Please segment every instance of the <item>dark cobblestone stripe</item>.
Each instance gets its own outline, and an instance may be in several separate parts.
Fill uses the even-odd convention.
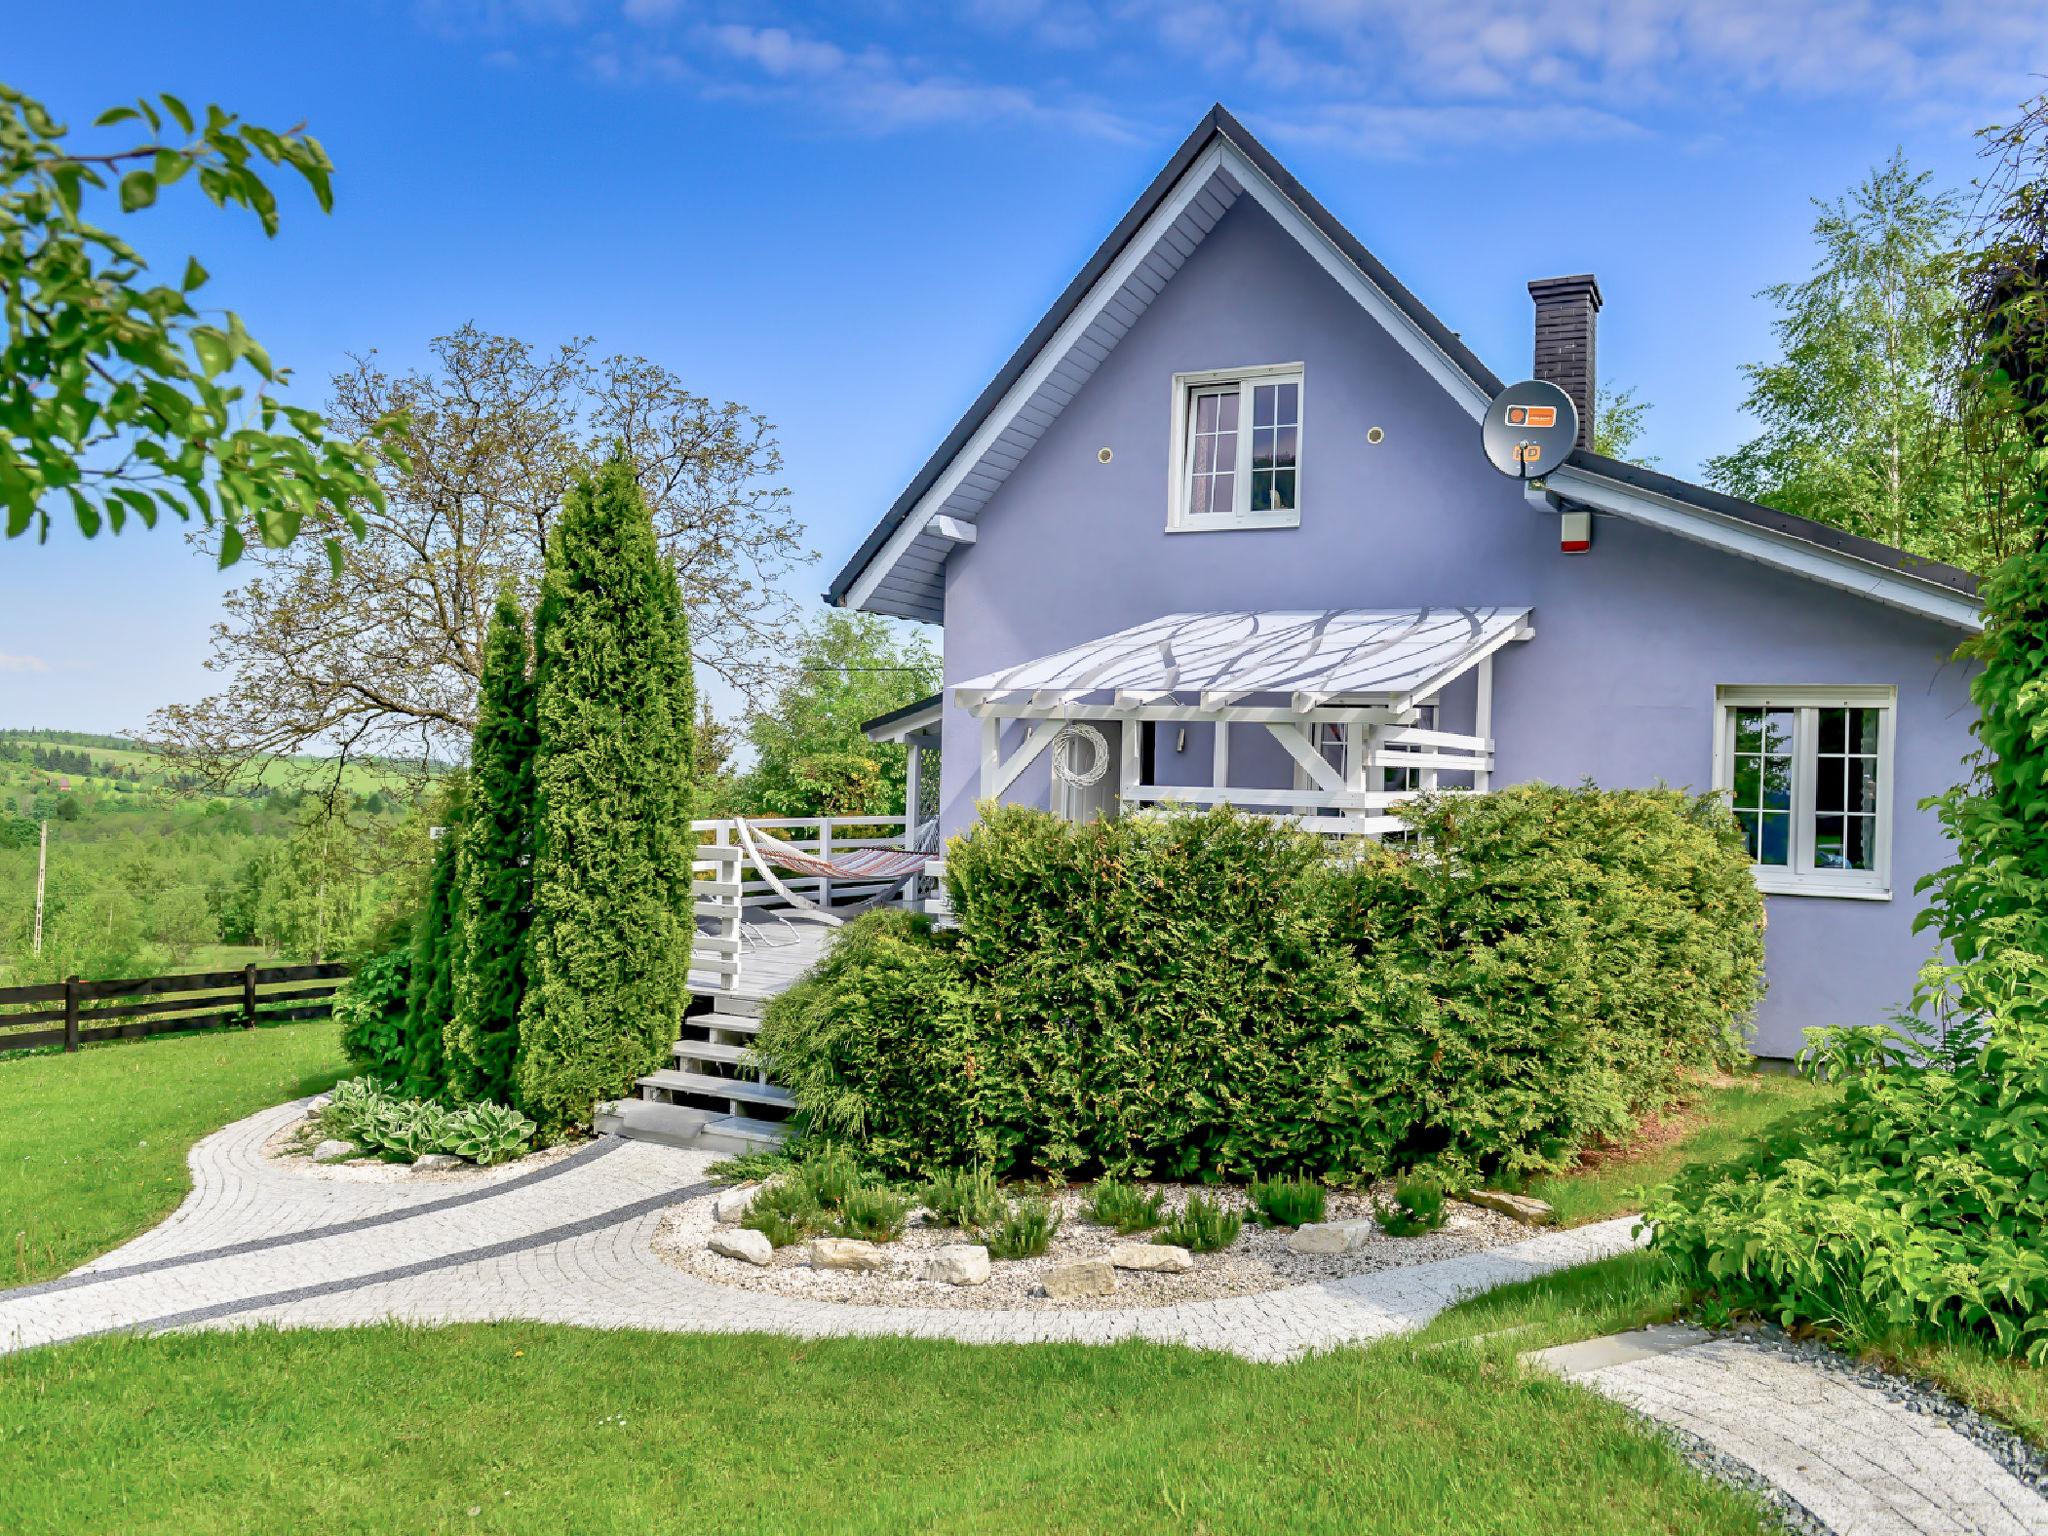
[[[153,1333],[198,1325],[225,1317],[412,1278],[435,1271],[507,1256],[586,1236],[668,1206],[712,1192],[719,1186],[707,1181],[646,1197],[563,1225],[438,1258],[426,1259],[363,1276],[317,1283],[238,1300],[230,1300],[130,1324],[117,1325],[69,1336],[66,1340],[120,1334]]]
[[[524,1189],[582,1167],[624,1145],[624,1139],[608,1135],[546,1167],[499,1182],[415,1205],[315,1228],[252,1239],[198,1251],[70,1275],[32,1285],[0,1291],[0,1302],[71,1290],[109,1281],[391,1225]]]

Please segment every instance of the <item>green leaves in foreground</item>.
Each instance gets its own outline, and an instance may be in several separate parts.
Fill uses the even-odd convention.
[[[369,449],[330,437],[318,413],[284,403],[265,389],[287,378],[232,311],[201,312],[194,298],[209,276],[199,260],[188,257],[176,284],[151,281],[145,257],[87,212],[114,194],[122,214],[140,214],[187,177],[215,206],[247,209],[274,236],[279,208],[263,168],[286,168],[306,183],[323,211],[330,209],[332,165],[319,141],[296,129],[278,134],[210,105],[197,114],[169,94],[103,113],[94,127],[136,126],[136,138],[93,153],[68,147],[68,131],[35,99],[0,83],[0,422],[0,514],[7,536],[47,535],[52,504],[67,504],[84,534],[121,530],[131,515],[152,527],[162,512],[220,525],[220,563],[233,564],[252,536],[271,546],[288,545],[308,519],[329,535],[330,556],[339,562],[338,533],[364,530],[358,503],[383,506]],[[243,366],[261,382],[254,388],[229,378]]]

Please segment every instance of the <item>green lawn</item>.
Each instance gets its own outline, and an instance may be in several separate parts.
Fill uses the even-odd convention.
[[[319,1022],[112,1043],[71,1053],[0,1057],[0,1243],[0,1284],[22,1284],[60,1274],[152,1226],[176,1206],[190,1187],[185,1157],[191,1144],[213,1130],[265,1107],[325,1089],[345,1073],[336,1024]]]
[[[250,1530],[555,1532],[701,1528],[736,1531],[1305,1531],[1524,1535],[1755,1532],[1759,1517],[1748,1499],[1704,1482],[1612,1404],[1546,1379],[1522,1377],[1487,1354],[1396,1345],[1275,1367],[1147,1344],[983,1348],[892,1339],[803,1342],[761,1337],[709,1338],[502,1325],[93,1341],[0,1360],[0,1420],[14,1530],[207,1533]]]
[[[1642,1190],[1668,1180],[1687,1162],[1720,1160],[1733,1152],[1738,1144],[1776,1120],[1827,1100],[1834,1091],[1788,1075],[1749,1072],[1713,1080],[1683,1106],[1652,1126],[1637,1145],[1606,1155],[1592,1155],[1570,1173],[1531,1182],[1527,1192],[1552,1204],[1561,1225],[1576,1225],[1640,1210]]]

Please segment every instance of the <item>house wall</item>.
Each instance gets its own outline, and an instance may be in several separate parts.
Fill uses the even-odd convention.
[[[1590,555],[1561,556],[1555,518],[1535,511],[1481,457],[1477,425],[1248,198],[1229,212],[1000,490],[981,516],[978,542],[948,560],[945,667],[948,684],[1176,611],[1495,604],[1532,606],[1536,636],[1496,658],[1497,782],[1710,785],[1715,688],[1724,684],[1896,685],[1893,900],[1770,897],[1767,997],[1755,1046],[1765,1056],[1793,1054],[1806,1026],[1883,1020],[1904,1003],[1928,942],[1911,934],[1914,879],[1943,862],[1939,829],[1915,802],[1952,782],[1969,743],[1966,673],[1948,659],[1960,635],[1928,621],[1622,520],[1599,518]],[[1299,529],[1166,533],[1171,379],[1175,372],[1294,361],[1306,363]],[[978,784],[978,722],[949,706],[943,764],[944,824],[949,834],[971,823]],[[1283,785],[1290,770],[1270,737],[1241,727],[1233,737],[1234,783]],[[1184,754],[1162,739],[1157,772],[1166,782],[1208,782],[1208,730],[1190,725]],[[1041,757],[1011,797],[1045,805],[1049,773]],[[1445,724],[1460,729],[1470,704],[1451,702]]]

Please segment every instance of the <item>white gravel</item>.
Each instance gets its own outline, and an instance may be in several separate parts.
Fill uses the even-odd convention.
[[[1285,1245],[1290,1230],[1262,1228],[1248,1214],[1238,1240],[1222,1253],[1196,1254],[1191,1274],[1117,1272],[1117,1287],[1110,1295],[1054,1302],[1042,1293],[1041,1276],[1053,1265],[1106,1256],[1119,1243],[1148,1240],[1150,1233],[1128,1236],[1086,1221],[1079,1212],[1086,1190],[1076,1188],[1053,1198],[1063,1222],[1046,1255],[1032,1259],[994,1262],[992,1277],[986,1285],[963,1287],[914,1277],[919,1258],[934,1248],[977,1240],[958,1229],[931,1224],[924,1212],[914,1212],[902,1240],[885,1247],[893,1262],[888,1271],[866,1275],[808,1268],[802,1243],[777,1250],[770,1265],[760,1268],[709,1252],[705,1243],[716,1228],[715,1196],[694,1200],[667,1210],[655,1236],[654,1250],[663,1260],[690,1274],[724,1285],[802,1299],[868,1305],[966,1309],[1032,1308],[1056,1311],[1159,1306],[1250,1295],[1442,1260],[1525,1239],[1531,1232],[1505,1217],[1452,1200],[1445,1226],[1434,1233],[1404,1239],[1381,1236],[1350,1253],[1330,1256],[1293,1254]],[[1247,1213],[1250,1206],[1241,1191],[1218,1187],[1159,1185],[1171,1214],[1194,1192]],[[1331,1193],[1326,1221],[1371,1217],[1369,1195]]]

